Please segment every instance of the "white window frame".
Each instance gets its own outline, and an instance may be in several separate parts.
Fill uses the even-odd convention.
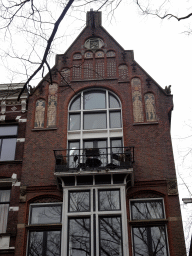
[[[90,217],[91,227],[91,255],[92,256],[94,255],[94,248],[93,231],[94,233],[93,226],[93,214],[97,215],[96,216],[96,255],[94,256],[99,256],[99,217],[106,216],[104,217],[110,216],[108,217],[117,216],[121,216],[121,220],[122,226],[121,228],[122,232],[122,240],[123,256],[129,256],[128,240],[127,223],[126,200],[126,189],[124,185],[112,185],[106,186],[83,186],[81,188],[77,187],[63,188],[63,218],[62,223],[64,223],[62,230],[62,236],[61,249],[62,253],[61,256],[68,256],[68,236],[69,232],[68,227],[68,219],[71,217]],[[121,208],[120,210],[100,211],[98,209],[98,190],[112,190],[115,189],[120,189],[120,198]],[[69,201],[69,196],[68,196],[70,191],[85,191],[90,190],[90,198],[91,208],[90,212],[69,212],[68,210],[69,204],[68,199]],[[95,212],[93,209],[93,189],[95,189]]]

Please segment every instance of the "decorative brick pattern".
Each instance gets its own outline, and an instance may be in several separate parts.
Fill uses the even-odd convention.
[[[62,84],[66,84],[70,83],[70,69],[68,68],[64,68],[61,72],[61,80]]]
[[[44,124],[45,112],[45,100],[41,99],[36,101],[35,117],[35,123],[34,128],[44,128]]]
[[[107,77],[116,77],[116,60],[114,59],[111,59],[107,60]]]
[[[147,93],[147,95],[146,93],[144,97],[145,103],[146,119],[148,121],[155,121],[157,120],[156,113],[155,102],[155,98],[153,94],[154,93]]]
[[[81,75],[82,65],[81,61],[74,61],[73,64],[73,71],[72,75],[74,80],[76,80],[81,79]]]
[[[102,51],[97,51],[95,54],[95,58],[104,58],[104,52]]]
[[[84,63],[84,78],[87,79],[92,79],[93,77],[93,72],[94,74],[93,69],[93,62],[91,59],[90,61],[86,60]]]
[[[105,60],[101,59],[102,60],[96,59],[96,78],[100,78],[100,79],[104,78],[104,72],[105,74],[104,69],[104,61]]]
[[[55,82],[54,84],[50,84],[49,87],[48,103],[47,120],[47,127],[54,127],[56,124],[57,108],[57,94],[58,86]]]
[[[85,53],[84,58],[93,58],[93,53],[90,51],[89,51]]]
[[[128,78],[128,67],[125,65],[120,65],[118,68],[119,74],[119,78],[123,80],[129,79]]]
[[[133,108],[133,112],[134,122],[142,122],[144,121],[143,110],[142,98],[141,89],[141,82],[139,78],[133,78],[131,82],[132,90],[132,94]]]

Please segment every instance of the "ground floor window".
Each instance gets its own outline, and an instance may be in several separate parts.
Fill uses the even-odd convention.
[[[0,189],[0,233],[6,233],[7,225],[8,216],[9,210],[10,197],[10,193],[11,191],[7,189],[3,189],[5,190]]]
[[[125,192],[124,186],[120,187],[113,186],[112,188],[94,187],[85,190],[81,189],[64,189],[64,222],[68,224],[67,229],[63,229],[63,240],[62,238],[64,255],[71,256],[91,256],[95,255],[102,256],[121,256],[128,255],[127,251],[128,249],[126,215]]]
[[[167,237],[165,219],[165,214],[163,200],[161,199],[139,199],[137,200],[131,200],[130,204],[131,206],[131,218],[133,222],[132,224],[132,228],[133,248],[134,256],[169,256],[168,252]],[[158,224],[155,223],[156,220],[158,220]]]
[[[46,203],[44,204],[30,204],[29,224],[28,245],[28,256],[61,256],[61,232],[62,210],[62,203]]]

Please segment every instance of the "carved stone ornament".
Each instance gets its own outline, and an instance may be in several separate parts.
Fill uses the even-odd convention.
[[[178,195],[178,192],[177,183],[176,179],[171,179],[173,180],[167,180],[167,183],[168,195]]]
[[[102,48],[104,45],[104,43],[102,39],[98,38],[90,38],[84,43],[84,47],[88,49],[93,49],[91,50]]]

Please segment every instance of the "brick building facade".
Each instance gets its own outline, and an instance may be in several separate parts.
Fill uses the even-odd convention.
[[[123,49],[101,25],[101,12],[87,12],[87,24],[85,28],[65,53],[57,56],[55,65],[52,69],[52,75],[48,74],[33,91],[29,97],[21,182],[21,194],[16,200],[20,200],[15,249],[15,256],[28,255],[80,256],[89,255],[131,256],[146,255],[185,256],[185,248],[177,185],[170,133],[171,112],[173,108],[172,96],[169,91],[161,88],[134,59],[133,51]]]

